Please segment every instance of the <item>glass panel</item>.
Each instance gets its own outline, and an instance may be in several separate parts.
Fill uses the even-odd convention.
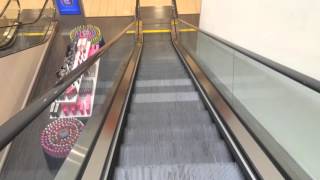
[[[195,31],[191,31],[190,28],[184,27],[179,29],[180,33],[179,36],[184,47],[192,54],[197,58],[197,61],[205,71],[210,79],[215,82],[218,88],[223,94],[227,99],[232,100],[232,91],[233,69],[233,52],[230,48],[226,47],[219,43],[211,39],[208,39],[206,36]]]
[[[54,179],[56,175],[61,169],[70,152],[77,148],[82,147],[81,157],[86,157],[88,148],[82,144],[78,144],[80,139],[85,139],[87,144],[92,143],[95,135],[103,118],[98,118],[108,108],[103,106],[103,102],[112,95],[111,92],[115,85],[115,80],[120,76],[121,68],[127,61],[134,46],[135,40],[135,34],[125,34],[123,37],[101,56],[100,60],[95,64],[68,88],[26,128],[13,140],[10,147],[8,147],[8,154],[0,175],[0,179],[31,179],[35,180],[39,179]],[[91,25],[77,27],[71,36],[74,40],[68,49],[66,58],[63,66],[58,73],[59,77],[63,77],[89,56],[93,54],[104,41],[100,38],[101,32]],[[76,165],[80,161],[73,161]],[[85,40],[83,36],[89,37]],[[92,34],[97,35],[91,37]],[[72,160],[72,158],[67,159]]]
[[[297,173],[297,178],[301,175],[298,170],[301,168],[314,179],[320,179],[319,164],[320,159],[317,154],[320,150],[320,142],[314,138],[320,137],[320,131],[318,131],[320,124],[319,118],[320,112],[320,94],[313,90],[279,73],[236,51],[200,32],[195,31],[185,32],[185,25],[178,24],[179,40],[181,43],[195,59],[211,80],[248,127],[253,131],[260,141],[286,170],[292,173]]]

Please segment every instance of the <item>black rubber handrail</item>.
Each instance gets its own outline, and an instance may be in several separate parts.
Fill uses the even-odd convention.
[[[178,18],[178,15],[177,4],[176,0],[172,0],[173,16],[173,18],[176,19]]]
[[[136,22],[138,23],[137,26],[139,27],[141,22],[140,7],[140,0],[136,0],[135,15]],[[138,30],[137,34],[140,34],[140,30],[138,27],[137,32]]]
[[[131,28],[134,23],[130,23],[127,27],[111,40],[106,44],[99,49],[97,53],[90,57],[84,62],[58,82],[47,92],[42,96],[32,102],[32,103],[5,122],[4,124],[0,126],[0,151],[8,144],[23,130],[46,108],[75,81],[96,62],[97,62],[100,57],[115,43]]]
[[[141,19],[140,16],[141,18],[140,13],[140,0],[136,0],[136,4],[135,11],[136,16],[135,16],[137,20],[140,20]]]
[[[0,50],[3,50],[10,47],[14,44],[14,41],[16,38],[17,31],[19,24],[18,20],[19,21],[21,9],[19,0],[16,0],[16,2],[18,6],[18,12],[17,17],[14,21],[14,24],[12,25],[4,26],[0,27],[1,28],[7,28],[9,32],[14,31],[14,33],[12,34],[9,33],[3,38],[4,40],[1,39],[1,41],[5,41],[5,43],[0,46]],[[7,3],[3,9],[0,15],[0,17],[2,17],[6,11],[12,1],[13,0],[8,0]],[[12,35],[9,39],[8,35],[9,36]],[[12,26],[15,25],[17,26]]]
[[[268,67],[277,72],[284,75],[285,76],[319,93],[320,93],[320,81],[311,77],[301,73],[286,66],[280,64],[272,60],[257,54],[253,52],[241,47],[222,38],[206,31],[202,30],[199,28],[181,19],[178,19],[180,22],[195,29],[195,30],[200,32],[213,39],[238,52],[247,56],[253,60]]]

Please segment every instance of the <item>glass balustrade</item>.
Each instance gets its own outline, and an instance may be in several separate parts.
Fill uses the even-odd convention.
[[[297,169],[301,168],[311,177],[315,179],[320,179],[319,163],[320,159],[318,153],[320,150],[320,141],[317,141],[317,137],[320,137],[320,122],[319,118],[320,112],[320,94],[313,90],[278,72],[264,65],[234,49],[191,27],[181,22],[176,25],[179,33],[179,41],[183,46],[193,57],[219,91],[242,120],[244,124],[248,127],[275,159],[287,170],[294,173],[299,173]]]

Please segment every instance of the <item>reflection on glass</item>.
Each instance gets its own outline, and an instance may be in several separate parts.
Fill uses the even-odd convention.
[[[187,26],[180,23],[178,25],[180,41],[182,44],[194,58],[229,103],[241,118],[285,169],[289,171],[299,166],[313,178],[318,180],[320,177],[319,165],[320,158],[317,154],[320,150],[320,141],[315,141],[314,137],[320,137],[320,131],[318,131],[320,124],[319,118],[320,112],[320,94],[301,84],[277,72],[234,50],[206,35],[200,32],[190,32],[180,31]]]

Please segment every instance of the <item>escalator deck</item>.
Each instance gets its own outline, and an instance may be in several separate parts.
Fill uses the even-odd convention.
[[[144,36],[144,46],[140,64],[136,80],[132,99],[122,142],[120,149],[117,166],[115,170],[113,179],[119,180],[182,179],[192,180],[223,179],[244,179],[242,172],[229,151],[226,144],[219,134],[216,126],[213,122],[200,97],[172,45],[170,38],[170,34],[150,34]]]

